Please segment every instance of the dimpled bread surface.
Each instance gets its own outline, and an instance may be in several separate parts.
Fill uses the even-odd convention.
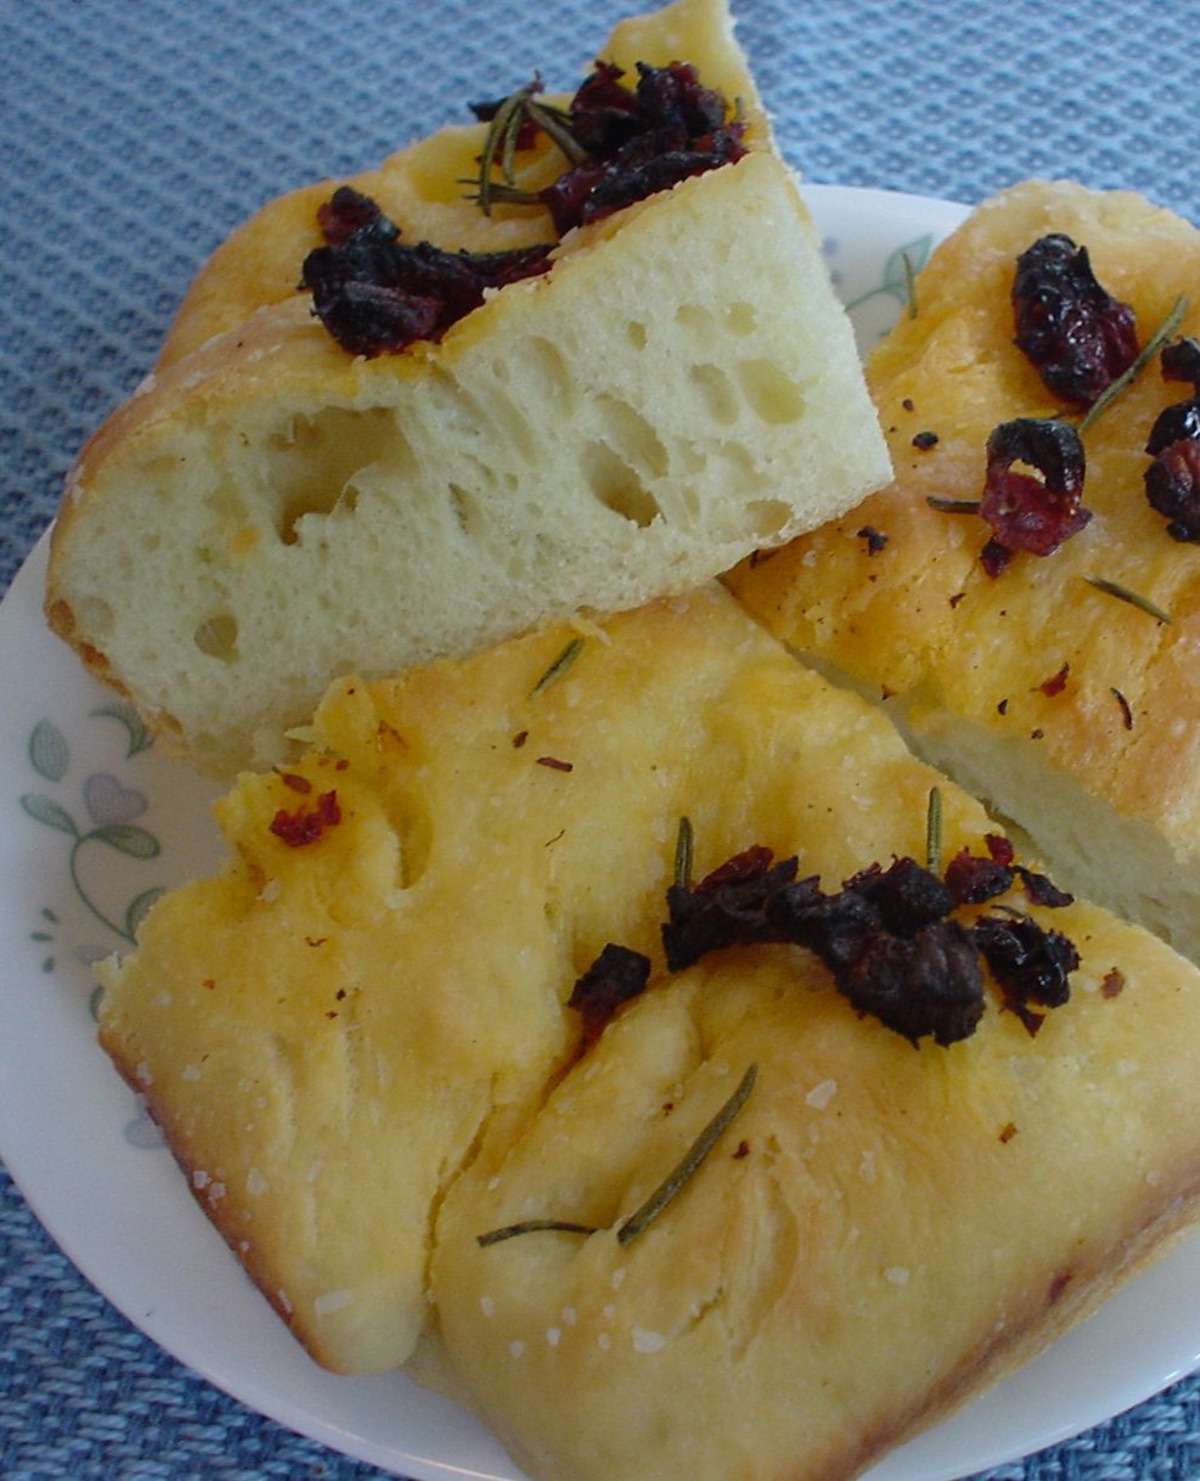
[[[808,952],[779,946],[731,947],[676,975],[665,972],[660,938],[681,816],[692,820],[696,878],[755,843],[792,855],[829,890],[868,864],[924,855],[930,788],[941,787],[943,854],[984,853],[991,824],[978,804],[912,757],[879,709],[799,665],[718,586],[582,628],[566,625],[384,682],[335,684],[314,722],[309,753],[288,772],[244,777],[219,810],[232,855],[222,874],[165,896],[147,917],[136,952],[104,967],[101,1040],[161,1124],[199,1202],[293,1331],[320,1362],[349,1373],[402,1363],[476,1410],[537,1480],[846,1477],[1074,1321],[1193,1210],[1200,1160],[1200,980],[1168,947],[1088,906],[1032,908],[1019,890],[1002,901],[1071,936],[1082,957],[1070,997],[1033,1036],[992,990],[976,1036],[947,1048],[909,1041],[854,1009]],[[577,977],[611,940],[650,956],[652,985],[589,1044],[567,1000]],[[682,1192],[629,1244],[615,1231],[681,1158],[751,1064],[759,1077],[743,1108]],[[580,1221],[594,1234],[529,1233],[480,1247],[480,1234],[537,1216]]]
[[[845,518],[732,575],[732,589],[774,632],[826,669],[886,702],[918,748],[1026,832],[1061,881],[1148,925],[1195,959],[1200,959],[1200,577],[1194,547],[1174,541],[1144,496],[1145,440],[1158,413],[1189,390],[1163,379],[1156,359],[1082,434],[1087,464],[1083,501],[1092,522],[1047,558],[1021,554],[995,579],[985,572],[978,556],[991,530],[978,517],[934,510],[927,499],[978,500],[983,487],[986,442],[994,426],[1017,417],[1066,413],[1015,344],[1011,294],[1016,257],[1047,232],[1063,232],[1088,250],[1099,283],[1135,310],[1142,344],[1167,320],[1181,294],[1191,302],[1176,334],[1200,334],[1200,234],[1187,222],[1130,192],[1095,192],[1068,183],[1030,181],[987,201],[938,249],[916,282],[916,315],[904,317],[868,361],[868,377],[893,454],[896,480]],[[1112,582],[1163,610],[1169,623],[1094,587],[1088,576]],[[911,439],[926,430],[937,436],[924,451]],[[874,552],[867,530],[887,539]]]
[[[566,235],[548,273],[498,289],[436,342],[417,341],[401,353],[354,357],[330,338],[295,285],[315,232],[316,192],[284,200],[220,255],[184,312],[163,366],[95,435],[71,473],[54,534],[46,596],[48,620],[99,676],[126,692],[168,751],[219,777],[285,756],[287,730],[306,721],[332,677],[353,672],[373,679],[441,655],[459,656],[578,610],[618,611],[714,577],[754,549],[779,543],[847,509],[888,477],[891,469],[845,313],[836,299],[809,214],[748,90],[748,154]],[[746,70],[722,4],[684,1],[627,29],[620,46],[669,56],[690,43],[718,78],[742,90]],[[469,204],[440,198],[462,191],[463,160],[483,147],[483,126],[416,147],[415,162],[384,167],[400,198],[436,188],[445,244]],[[497,221],[498,246],[512,245],[511,223]]]

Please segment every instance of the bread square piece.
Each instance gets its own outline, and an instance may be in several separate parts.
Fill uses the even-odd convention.
[[[580,628],[566,625],[384,682],[338,682],[314,720],[308,754],[286,771],[245,777],[219,808],[231,855],[222,873],[164,897],[145,920],[136,952],[103,968],[102,1042],[165,1130],[198,1201],[293,1331],[320,1362],[352,1374],[402,1363],[476,1410],[538,1481],[846,1478],[1064,1330],[1193,1215],[1200,1174],[1200,976],[1164,944],[1091,906],[1066,900],[997,833],[978,803],[911,756],[879,708],[804,669],[718,586]],[[1034,996],[982,951],[981,920],[1019,940]],[[924,1005],[964,977],[977,988],[971,1021],[918,1021]],[[645,968],[629,991],[594,997],[594,968],[614,950]],[[827,939],[806,936],[807,904],[830,923]],[[704,1159],[695,1156],[703,1129],[723,1112]]]
[[[742,565],[730,583],[743,602],[790,645],[886,704],[918,748],[1022,830],[1062,882],[1147,925],[1200,961],[1200,585],[1195,544],[1177,539],[1146,496],[1147,441],[1161,413],[1193,399],[1195,388],[1164,376],[1153,341],[1164,325],[1171,343],[1200,332],[1200,231],[1134,193],[1091,191],[1069,183],[1032,181],[1015,187],[981,206],[935,254],[916,282],[915,314],[905,315],[869,360],[868,377],[892,448],[896,480],[845,517],[764,561]],[[1085,423],[1085,409],[1051,390],[1018,344],[1013,295],[1018,257],[1052,234],[1087,252],[1094,276],[1110,297],[1132,309],[1139,343],[1152,351],[1140,374]],[[985,486],[989,438],[1022,419],[1077,431],[1085,466],[1081,500],[1091,519],[1048,555],[1019,551],[998,574],[990,574],[984,556],[994,532],[976,510]]]

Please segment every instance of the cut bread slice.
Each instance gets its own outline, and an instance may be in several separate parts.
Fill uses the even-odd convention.
[[[760,846],[835,893],[844,880],[898,858],[1004,857],[982,808],[910,754],[879,708],[801,667],[717,585],[579,630],[567,624],[382,682],[335,684],[314,721],[311,751],[288,772],[245,776],[219,810],[231,851],[224,872],[163,897],[144,922],[135,953],[103,966],[102,1042],[161,1124],[199,1202],[297,1336],[321,1362],[348,1373],[404,1362],[481,1413],[536,1481],[728,1481],[729,1476],[846,1478],[1077,1319],[1192,1215],[1200,1182],[1200,974],[1159,942],[1085,904],[1031,904],[1027,889],[1009,888],[989,907],[955,906],[952,919],[967,932],[980,912],[1036,921],[1079,951],[1068,1002],[1031,1017],[985,972],[976,1032],[946,1045],[888,1027],[839,992],[830,968],[803,946],[737,941],[667,971],[661,929],[672,879],[694,880]],[[650,985],[599,1028],[570,1005],[575,985],[610,942],[647,957]],[[758,1078],[711,1151],[631,1239],[626,1222],[679,1163],[752,1065]],[[932,789],[941,795],[940,830],[928,827]]]
[[[462,654],[580,609],[620,610],[693,585],[852,506],[891,471],[852,339],[792,176],[759,132],[748,154],[567,234],[548,274],[503,286],[436,341],[418,341],[401,353],[362,358],[339,347],[294,290],[209,339],[206,331],[250,306],[237,297],[278,214],[285,255],[261,266],[265,297],[297,278],[306,248],[293,197],[237,244],[185,312],[178,334],[200,347],[178,354],[96,434],[72,473],[55,533],[47,591],[48,620],[99,675],[126,691],[170,750],[219,775],[282,755],[282,735],[307,718],[332,677],[351,672],[378,677],[442,654]],[[631,29],[622,45],[666,50],[693,38],[722,79],[745,76],[722,9],[707,0],[693,0]],[[424,183],[431,158],[417,146]]]
[[[1081,418],[1049,391],[1016,343],[1011,295],[1017,256],[1048,233],[1064,233],[1088,251],[1099,284],[1134,309],[1143,344],[1166,322],[1181,297],[1189,305],[1174,334],[1199,334],[1200,232],[1180,218],[1129,192],[1093,192],[1067,183],[1027,182],[982,205],[936,253],[916,283],[917,313],[900,321],[869,361],[868,377],[892,447],[896,481],[844,519],[733,575],[731,587],[771,629],[825,668],[885,701],[916,746],[1026,833],[1063,882],[1142,922],[1200,961],[1200,592],[1194,546],[1174,540],[1145,497],[1146,441],[1159,412],[1189,395],[1189,387],[1163,379],[1157,358],[1081,432],[1087,467],[1082,497],[1092,521],[1046,557],[1021,552],[994,578],[979,560],[991,529],[974,513],[947,513],[927,501],[978,501],[984,485],[987,440],[995,427],[1016,418]]]

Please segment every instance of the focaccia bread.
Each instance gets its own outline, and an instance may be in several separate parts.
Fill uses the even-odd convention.
[[[768,559],[743,565],[730,582],[742,601],[790,645],[886,703],[918,748],[1023,830],[1063,882],[1146,924],[1194,959],[1200,959],[1200,596],[1194,545],[1177,541],[1146,495],[1147,442],[1160,414],[1196,394],[1185,382],[1165,379],[1155,352],[1131,385],[1102,407],[1079,435],[1086,464],[1081,503],[1092,518],[1048,555],[1019,551],[998,574],[989,574],[984,557],[994,529],[969,507],[984,491],[989,439],[996,428],[1025,417],[1081,424],[1085,408],[1050,388],[1019,345],[1012,299],[1017,258],[1047,234],[1064,234],[1088,252],[1095,277],[1110,297],[1132,308],[1139,345],[1146,346],[1179,306],[1186,312],[1169,325],[1169,340],[1200,333],[1200,235],[1191,224],[1129,192],[1094,192],[1066,183],[1028,182],[982,205],[935,254],[916,282],[916,313],[903,318],[870,358],[867,375],[893,450],[896,481],[851,514]]]
[[[127,692],[169,751],[216,775],[280,758],[287,729],[306,720],[332,677],[351,672],[376,678],[443,654],[463,654],[579,610],[618,611],[712,578],[755,548],[777,544],[850,507],[891,472],[852,339],[791,172],[774,151],[719,0],[682,0],[618,34],[619,51],[668,56],[687,45],[724,83],[750,95],[744,123],[726,100],[746,153],[566,232],[537,274],[485,289],[482,302],[434,338],[419,338],[395,353],[353,353],[313,316],[314,295],[295,286],[319,237],[316,191],[271,207],[219,257],[188,302],[160,370],[94,437],[72,471],[54,536],[47,590],[48,620],[98,675]],[[483,124],[440,138],[359,181],[421,230],[434,212],[448,247],[469,202],[451,201],[473,156],[487,154]],[[468,233],[472,250],[545,233],[545,211],[516,226],[497,209]],[[543,147],[528,168],[551,168]],[[369,284],[367,303],[391,291]]]
[[[199,1202],[295,1333],[321,1362],[350,1373],[403,1362],[480,1413],[537,1481],[845,1478],[1075,1320],[1192,1214],[1200,1178],[1200,975],[1158,941],[1058,892],[1011,854],[977,803],[910,755],[879,708],[804,669],[718,586],[581,628],[564,626],[383,682],[335,684],[314,722],[309,754],[288,771],[245,777],[219,811],[232,854],[222,874],[165,896],[150,912],[133,955],[104,967],[101,1040],[161,1124]],[[1042,1000],[978,961],[980,918],[1027,929]],[[607,1000],[579,990],[611,949],[645,961],[644,978]],[[712,1147],[649,1216],[643,1206],[723,1107]],[[832,911],[820,944],[800,945],[814,888]],[[894,993],[862,997],[854,981],[891,981]],[[953,905],[926,905],[958,869]]]

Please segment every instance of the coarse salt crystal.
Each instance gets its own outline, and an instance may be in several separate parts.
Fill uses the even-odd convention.
[[[554,1348],[558,1347],[561,1337],[561,1329],[554,1327],[547,1329],[546,1338],[548,1345]]]
[[[884,1273],[886,1279],[894,1285],[901,1286],[906,1285],[910,1277],[910,1272],[908,1268],[901,1266],[894,1266],[888,1268]]]
[[[514,1339],[509,1345],[509,1349],[510,1355],[514,1358],[518,1358],[523,1355],[525,1348],[525,1343],[519,1339]]]
[[[493,1298],[489,1295],[482,1295],[479,1302],[482,1313],[486,1317],[490,1317],[494,1316],[495,1310],[495,1303]]]
[[[635,1327],[632,1334],[633,1346],[635,1351],[640,1354],[650,1354],[660,1351],[666,1344],[667,1340],[665,1336],[655,1331]]]
[[[838,1089],[837,1081],[831,1079],[825,1079],[808,1092],[805,1098],[807,1104],[814,1109],[825,1110],[836,1094]]]
[[[319,1318],[333,1314],[343,1309],[353,1301],[353,1293],[346,1288],[325,1293],[314,1300],[314,1313]]]

